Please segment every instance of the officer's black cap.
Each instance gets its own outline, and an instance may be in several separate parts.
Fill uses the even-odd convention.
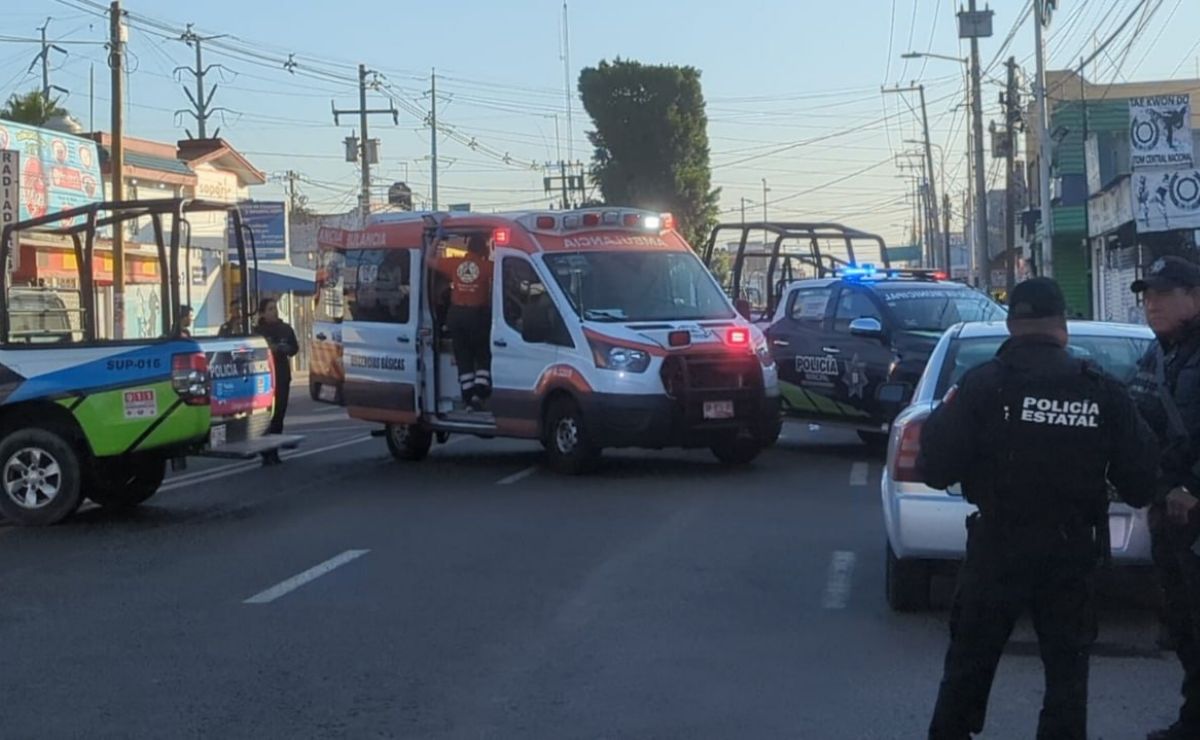
[[[1148,268],[1144,277],[1131,283],[1131,290],[1135,293],[1139,293],[1149,290],[1169,290],[1177,288],[1193,288],[1200,287],[1200,265],[1181,257],[1173,256],[1167,256],[1157,260]]]
[[[1027,279],[1015,286],[1010,296],[1008,316],[1010,320],[1020,320],[1064,317],[1066,312],[1065,300],[1058,284],[1054,280],[1044,277]]]

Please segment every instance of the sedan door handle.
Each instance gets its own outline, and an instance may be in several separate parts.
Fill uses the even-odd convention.
[[[823,352],[830,354],[840,354],[841,351],[840,348],[834,347],[826,346],[822,348]]]
[[[324,333],[316,333],[315,338],[319,341],[324,341],[327,339],[327,335]]]
[[[397,337],[398,342],[406,344],[411,342],[411,339],[407,336],[402,335]]]
[[[775,346],[782,347],[786,347],[790,346],[790,342],[784,340],[776,339],[771,343]]]
[[[497,339],[493,341],[493,346],[500,348],[506,348],[508,345],[507,341],[503,339]]]

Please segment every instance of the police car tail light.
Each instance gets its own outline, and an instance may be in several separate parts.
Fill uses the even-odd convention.
[[[917,463],[920,451],[920,437],[925,417],[918,417],[906,422],[901,426],[892,464],[892,478],[898,482],[922,482]]]
[[[172,356],[172,387],[186,405],[203,406],[210,404],[211,384],[207,359],[203,352],[176,354]]]
[[[939,281],[948,279],[948,276],[946,272],[938,271],[933,273],[932,274],[932,278]]]
[[[492,237],[494,246],[508,246],[511,242],[511,229],[504,227],[494,229]]]

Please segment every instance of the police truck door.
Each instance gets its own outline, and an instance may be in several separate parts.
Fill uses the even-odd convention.
[[[420,250],[415,248],[372,248],[346,249],[345,276],[345,313],[342,329],[346,378],[344,388],[345,405],[365,410],[363,417],[398,424],[411,424],[417,419],[419,378],[417,355],[420,281],[413,278],[420,274]]]
[[[822,350],[826,332],[827,309],[833,289],[827,286],[800,287],[787,295],[783,318],[768,329],[767,337],[779,371],[785,408],[805,418],[838,417],[837,410],[831,400],[838,371],[838,362]]]
[[[836,399],[847,421],[857,424],[876,424],[885,422],[882,408],[876,398],[877,387],[887,379],[889,365],[895,357],[887,336],[888,326],[880,303],[873,292],[859,285],[844,284],[836,297],[836,305],[832,319],[832,331],[826,338],[823,349],[838,360],[840,371],[835,380],[837,391]],[[874,319],[881,331],[872,337],[851,332],[851,324],[858,319]]]

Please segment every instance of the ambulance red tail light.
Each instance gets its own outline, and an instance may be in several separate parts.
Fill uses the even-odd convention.
[[[186,405],[195,406],[207,406],[210,402],[211,382],[207,359],[203,352],[173,354],[172,359],[172,387]]]
[[[640,215],[636,213],[628,213],[623,216],[623,220],[622,222],[625,227],[637,227],[641,219]]]
[[[599,226],[601,222],[600,214],[596,213],[585,213],[582,217],[582,222],[584,227],[592,227]]]
[[[920,451],[920,436],[926,416],[922,415],[911,418],[903,423],[898,433],[899,437],[895,447],[894,457],[891,462],[892,470],[892,477],[894,481],[918,483],[923,481],[917,464]]]
[[[511,230],[506,227],[495,228],[493,232],[493,244],[496,246],[508,246],[511,242]]]
[[[742,328],[730,328],[726,334],[726,341],[730,346],[739,347],[745,347],[749,346],[750,340],[750,333],[748,329]]]
[[[551,229],[555,228],[556,220],[553,216],[538,216],[536,219],[536,228],[541,229]]]

